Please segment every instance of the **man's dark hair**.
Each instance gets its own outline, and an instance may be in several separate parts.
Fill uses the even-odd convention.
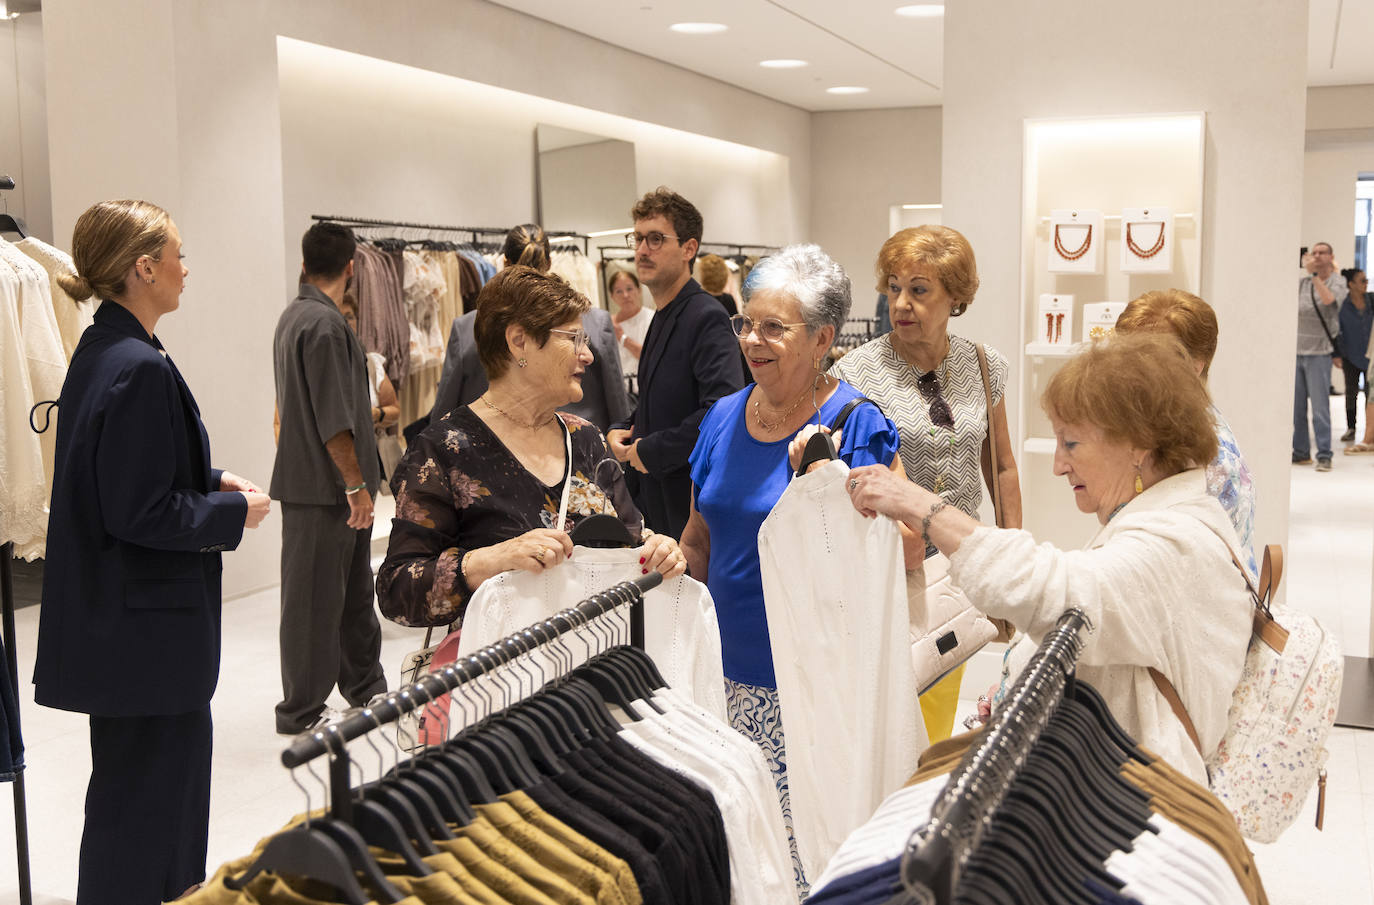
[[[699,246],[702,238],[703,230],[703,218],[695,206],[685,198],[664,186],[660,186],[641,198],[632,208],[631,217],[634,222],[658,215],[662,215],[672,224],[679,243],[684,245],[688,240],[695,239]]]
[[[311,226],[303,236],[301,245],[304,272],[307,278],[334,279],[341,275],[354,257],[357,241],[351,229],[340,224],[319,222]]]

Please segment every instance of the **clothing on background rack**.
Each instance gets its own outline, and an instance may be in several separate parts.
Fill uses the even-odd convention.
[[[593,302],[594,305],[601,306],[601,294],[598,288],[596,265],[579,249],[567,249],[556,245],[552,252],[550,272],[563,278],[570,286]]]
[[[760,792],[746,780],[763,768],[749,759],[750,746],[662,681],[654,661],[641,650],[616,644],[624,629],[624,610],[662,579],[657,573],[619,584],[389,695],[385,700],[292,743],[282,761],[293,768],[329,754],[329,811],[304,814],[248,855],[222,866],[203,888],[184,900],[192,905],[272,905],[317,901],[434,903],[635,905],[703,903],[765,905],[787,901],[777,865],[778,817],[753,805]],[[443,744],[425,748],[383,776],[353,787],[349,742],[448,692],[460,705],[465,727]],[[529,656],[547,649],[554,658]]]
[[[1211,793],[1132,740],[1116,722],[1100,695],[1091,686],[1070,677],[1082,648],[1083,612],[1072,609],[1060,619],[987,727],[979,733],[955,737],[930,747],[908,786],[886,798],[870,820],[850,835],[818,878],[808,903],[887,904],[964,902],[1209,903],[1264,905],[1268,903],[1253,860],[1229,812]]]
[[[30,561],[44,556],[57,431],[50,429],[38,435],[30,427],[30,410],[35,403],[58,400],[67,371],[68,357],[57,317],[48,269],[9,241],[0,240],[0,333],[0,542],[13,541],[16,555]],[[26,238],[37,251],[41,244]]]

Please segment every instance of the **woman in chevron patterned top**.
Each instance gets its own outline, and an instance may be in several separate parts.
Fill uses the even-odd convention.
[[[988,408],[975,342],[949,333],[949,320],[962,314],[973,301],[979,282],[974,252],[964,235],[944,226],[924,226],[900,230],[884,243],[876,260],[877,290],[887,295],[893,330],[842,357],[829,371],[878,403],[900,432],[900,458],[909,479],[932,490],[948,504],[976,518],[982,498],[982,483],[996,480],[1003,507],[1003,528],[1021,528],[1021,498],[1016,464],[1006,417],[1005,391],[1009,370],[1007,358],[990,347],[985,347],[993,408]],[[962,666],[920,698],[923,714],[931,742],[950,736],[962,673]],[[991,446],[997,444],[997,473],[993,475]]]

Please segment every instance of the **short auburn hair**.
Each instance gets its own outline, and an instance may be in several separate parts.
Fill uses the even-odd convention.
[[[1219,331],[1217,318],[1212,307],[1198,296],[1179,289],[1167,289],[1147,292],[1129,303],[1118,317],[1115,327],[1117,333],[1170,332],[1180,340],[1191,358],[1202,365],[1201,378],[1206,379],[1217,348]]]
[[[561,278],[524,265],[513,265],[503,269],[483,286],[477,298],[474,331],[480,361],[489,380],[494,380],[504,375],[513,360],[506,338],[507,327],[518,324],[541,347],[548,341],[551,330],[579,317],[590,308],[590,302]]]
[[[725,260],[716,254],[707,254],[699,257],[696,264],[697,278],[704,289],[709,293],[715,295],[723,292],[728,281],[729,273]]]
[[[1133,447],[1148,450],[1166,476],[1210,463],[1217,453],[1218,444],[1210,402],[1204,386],[1194,373],[1188,353],[1179,340],[1171,334],[1149,332],[1117,334],[1097,341],[1073,357],[1051,378],[1041,399],[1041,406],[1052,419],[1069,424],[1095,425],[1111,440],[1128,442]]]
[[[924,225],[898,231],[885,242],[879,252],[875,269],[878,282],[877,291],[886,294],[888,279],[901,271],[921,266],[932,270],[946,292],[955,303],[952,315],[959,316],[972,302],[979,286],[976,259],[970,243],[958,230],[942,226]]]

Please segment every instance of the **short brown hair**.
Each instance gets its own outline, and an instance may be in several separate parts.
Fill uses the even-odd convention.
[[[616,283],[622,276],[630,279],[636,289],[640,288],[640,281],[635,272],[632,270],[620,268],[613,268],[607,283],[607,288],[608,292],[613,292]]]
[[[503,256],[507,266],[518,264],[529,266],[546,273],[551,268],[551,257],[550,242],[543,228],[536,224],[521,224],[509,230],[503,244]]]
[[[1131,301],[1118,317],[1115,327],[1117,333],[1170,332],[1179,339],[1193,360],[1202,364],[1201,377],[1206,380],[1217,347],[1219,328],[1214,309],[1199,297],[1180,289],[1150,291]]]
[[[687,241],[694,239],[700,244],[703,232],[703,219],[700,213],[691,202],[664,186],[658,188],[645,194],[634,206],[630,213],[632,221],[639,221],[659,215],[663,216],[673,225],[679,244],[685,245]]]
[[[1096,342],[1069,360],[1050,380],[1041,399],[1042,408],[1054,419],[1071,424],[1089,424],[1100,428],[1108,438],[1148,450],[1165,476],[1208,464],[1217,454],[1218,444],[1208,395],[1193,371],[1186,349],[1172,333],[1120,333]]]
[[[705,290],[709,293],[714,295],[723,292],[728,281],[729,273],[728,268],[723,258],[714,254],[706,254],[699,258],[696,265],[698,279]]]
[[[926,225],[900,230],[885,242],[879,252],[875,269],[878,282],[877,291],[886,294],[888,279],[900,271],[917,266],[928,267],[934,271],[945,291],[955,302],[952,316],[961,315],[972,302],[979,286],[976,259],[970,243],[956,230],[943,226]]]
[[[494,380],[504,375],[512,360],[506,337],[507,327],[518,324],[541,348],[548,340],[551,330],[580,316],[590,307],[590,302],[558,276],[544,273],[525,265],[513,265],[502,270],[482,287],[477,299],[474,332],[480,361],[489,380]]]
[[[59,273],[58,282],[73,300],[82,301],[94,295],[102,300],[124,295],[126,289],[125,277],[138,259],[146,254],[158,261],[170,237],[171,216],[157,205],[142,200],[114,200],[97,203],[86,210],[76,221],[72,239],[72,256],[76,273]]]

